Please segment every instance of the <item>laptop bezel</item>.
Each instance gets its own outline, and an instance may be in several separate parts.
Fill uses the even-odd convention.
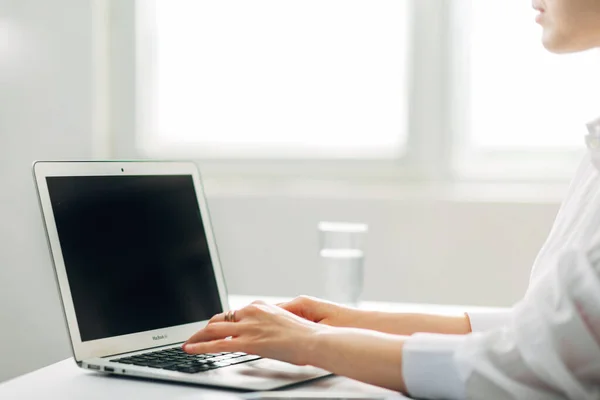
[[[128,161],[74,162],[37,161],[33,164],[33,172],[50,252],[68,331],[70,336],[74,357],[78,361],[96,357],[103,357],[184,342],[194,333],[205,326],[208,320],[176,326],[84,342],[81,338],[70,289],[47,185],[46,177],[93,176],[180,175],[191,175],[201,215],[223,312],[229,311],[229,306],[227,292],[204,191],[199,170],[193,162],[150,162]]]

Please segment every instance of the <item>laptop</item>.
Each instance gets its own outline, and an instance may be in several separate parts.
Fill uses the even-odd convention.
[[[105,373],[253,391],[267,391],[330,375],[327,371],[309,366],[298,366],[245,353],[226,353],[187,355],[180,347],[192,334],[205,326],[213,315],[229,310],[227,292],[199,172],[194,163],[184,162],[107,162],[34,162],[33,171],[49,246],[75,361],[82,368]]]

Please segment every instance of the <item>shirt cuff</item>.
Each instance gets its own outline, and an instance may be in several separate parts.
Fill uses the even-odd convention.
[[[403,362],[402,367],[404,379],[409,395],[416,398],[457,400],[465,398],[465,385],[454,359],[455,351],[465,342],[465,335],[450,335],[419,333],[408,338],[405,342],[403,348]]]
[[[476,311],[468,312],[467,314],[469,318],[472,332],[481,332],[501,327],[508,324],[512,309],[508,308],[501,308],[491,311],[490,310],[484,311]]]

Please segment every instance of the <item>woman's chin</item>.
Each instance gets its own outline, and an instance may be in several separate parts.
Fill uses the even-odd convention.
[[[599,46],[592,44],[594,43],[587,44],[581,41],[575,40],[568,35],[563,35],[549,27],[544,27],[542,38],[542,43],[545,48],[552,53],[558,54],[573,53],[588,50]]]

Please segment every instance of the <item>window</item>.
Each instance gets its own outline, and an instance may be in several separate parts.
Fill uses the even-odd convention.
[[[135,141],[143,156],[192,158],[234,174],[262,162],[258,173],[289,175],[312,168],[311,177],[407,177],[418,180],[567,180],[584,150],[585,122],[600,114],[595,97],[600,88],[596,52],[557,56],[549,53],[541,46],[541,28],[535,23],[533,9],[522,1],[356,0],[268,0],[215,2],[187,0],[156,0],[139,3],[154,10],[149,38],[152,56],[138,63],[142,73],[142,129]]]
[[[470,80],[471,96],[470,143],[475,149],[494,150],[511,150],[520,149],[539,150],[560,149],[568,151],[582,146],[586,122],[600,115],[598,96],[600,92],[600,76],[596,51],[571,55],[554,55],[545,50],[540,43],[542,28],[534,22],[534,10],[515,0],[502,1],[474,0],[472,4],[472,30],[470,36],[471,57]]]
[[[147,153],[174,153],[201,158],[398,158],[405,149],[407,134],[407,93],[408,1],[380,0],[376,2],[361,0],[315,0],[293,1],[285,0],[227,1],[155,0],[155,7],[155,128],[143,136],[143,147]]]

